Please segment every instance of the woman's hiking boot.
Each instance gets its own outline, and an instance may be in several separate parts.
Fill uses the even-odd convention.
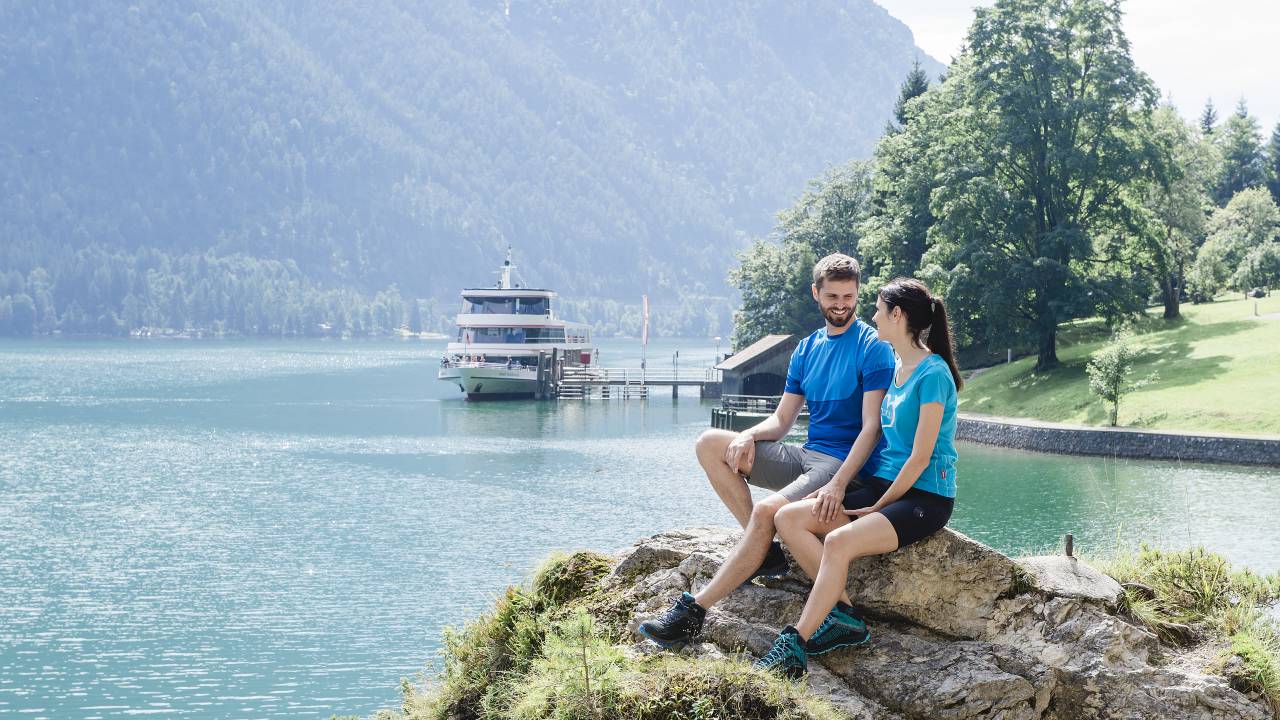
[[[808,655],[821,655],[838,649],[863,645],[870,641],[870,633],[866,621],[850,606],[842,602],[832,609],[806,644],[805,649]]]
[[[774,672],[793,680],[799,680],[807,674],[807,657],[804,646],[805,642],[793,626],[786,626],[775,640],[771,650],[753,664],[755,668]]]

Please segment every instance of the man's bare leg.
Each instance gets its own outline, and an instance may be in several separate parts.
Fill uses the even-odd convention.
[[[744,463],[738,468],[730,468],[725,461],[725,452],[729,444],[738,434],[727,430],[717,429],[708,429],[701,434],[695,445],[697,458],[718,496],[744,529],[749,525],[752,515],[753,501],[750,490],[744,476],[750,474],[751,466]]]
[[[702,608],[709,608],[730,594],[751,577],[764,561],[775,534],[774,518],[778,511],[790,502],[785,496],[775,493],[760,501],[752,510],[743,535],[709,583],[695,595],[695,600]]]

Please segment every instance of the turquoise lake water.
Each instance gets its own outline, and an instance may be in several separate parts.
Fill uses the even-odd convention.
[[[0,716],[32,718],[277,718],[361,714],[397,704],[399,681],[429,667],[444,627],[474,616],[554,548],[616,550],[643,536],[677,526],[733,523],[697,470],[691,442],[708,423],[710,403],[660,392],[648,401],[466,403],[455,388],[434,379],[443,342],[103,342],[0,342]],[[1167,548],[1201,543],[1259,571],[1280,570],[1280,478],[1275,470],[1048,456],[962,444],[954,528],[1006,552],[1053,551],[1063,532],[1074,532],[1081,552],[1101,552],[1142,539]],[[680,367],[706,366],[715,351],[708,341],[665,341],[650,346],[650,367],[669,367],[678,348]],[[601,347],[605,364],[622,364],[639,355],[637,345],[616,340]]]

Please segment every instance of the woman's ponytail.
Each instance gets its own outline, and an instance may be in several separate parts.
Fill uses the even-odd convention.
[[[927,345],[930,350],[942,358],[947,364],[953,377],[958,392],[963,386],[963,381],[955,359],[955,353],[954,342],[944,301],[939,297],[930,297],[933,308],[932,320]]]

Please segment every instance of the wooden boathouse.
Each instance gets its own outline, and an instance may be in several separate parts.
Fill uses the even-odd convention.
[[[795,335],[770,334],[731,356],[714,367],[721,373],[721,407],[712,409],[711,423],[713,427],[738,431],[756,424],[772,413],[783,393],[790,358],[801,337]]]

